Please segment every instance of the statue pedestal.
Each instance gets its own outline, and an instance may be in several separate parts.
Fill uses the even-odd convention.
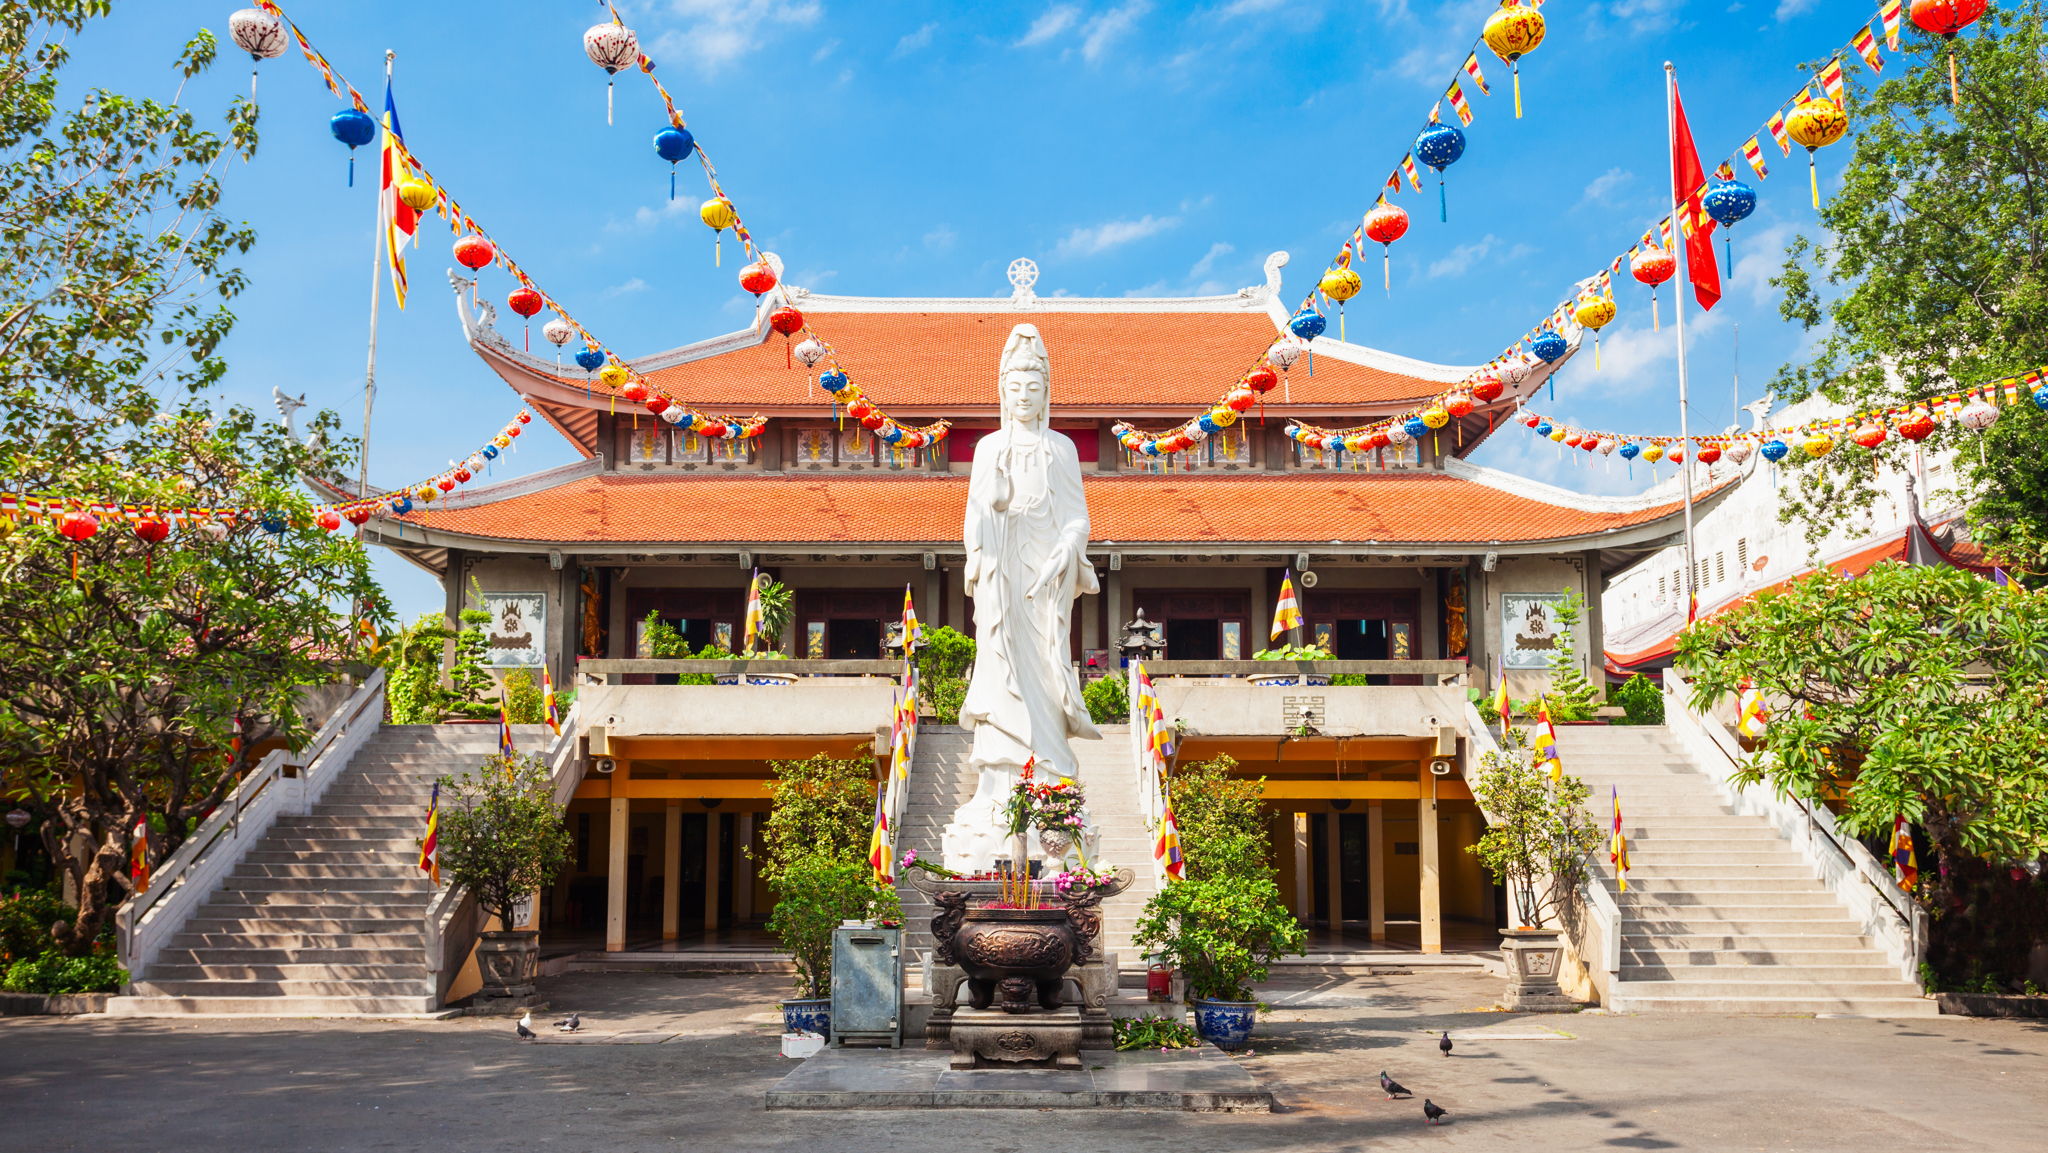
[[[1079,1054],[1083,1030],[1082,1015],[1077,1008],[1067,1007],[1061,1009],[1022,1014],[993,1010],[960,1009],[954,1013],[950,1030],[951,1068],[959,1071],[992,1065],[1044,1064],[1063,1069],[1082,1069]]]

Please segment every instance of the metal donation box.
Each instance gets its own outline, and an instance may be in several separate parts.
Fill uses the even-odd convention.
[[[842,924],[833,934],[831,982],[832,1045],[843,1046],[848,1040],[885,1041],[891,1049],[901,1047],[902,983],[900,968],[901,929]]]

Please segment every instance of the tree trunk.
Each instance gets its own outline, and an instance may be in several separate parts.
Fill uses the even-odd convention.
[[[126,835],[119,829],[133,829],[132,815],[102,838],[81,869],[74,869],[74,880],[78,887],[77,914],[70,924],[60,923],[54,927],[53,936],[67,955],[80,956],[88,953],[126,895],[127,885],[122,882],[122,872],[131,852]]]

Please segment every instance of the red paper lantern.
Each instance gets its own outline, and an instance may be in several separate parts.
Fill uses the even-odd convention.
[[[342,518],[331,509],[322,511],[316,519],[318,524],[323,530],[331,532],[339,528]]]
[[[140,540],[153,545],[161,542],[167,538],[170,532],[170,527],[168,523],[152,516],[144,516],[136,521],[133,526],[134,533]]]
[[[1374,429],[1370,436],[1369,447],[1375,449],[1385,448],[1391,446],[1391,440],[1385,428]]]
[[[1365,215],[1363,222],[1364,233],[1371,241],[1389,245],[1404,236],[1409,227],[1409,215],[1400,207],[1390,202],[1381,202]]]
[[[645,405],[650,412],[659,415],[666,411],[672,404],[666,396],[655,394],[646,398]]]
[[[723,422],[715,421],[708,421],[697,426],[697,430],[701,436],[708,438],[723,438],[726,431],[726,426]]]
[[[518,424],[524,425],[530,423],[532,419],[531,413],[523,410],[516,418]]]
[[[371,508],[367,506],[356,506],[350,508],[345,514],[345,518],[353,525],[359,526],[367,522],[372,514]]]
[[[620,389],[620,394],[624,399],[634,402],[643,402],[651,395],[646,385],[638,380],[631,380]]]
[[[443,493],[452,491],[456,486],[456,482],[451,476],[444,476],[437,482],[437,486]]]
[[[470,234],[456,241],[453,247],[453,254],[456,261],[468,269],[475,270],[491,263],[496,255],[495,247],[490,241],[478,234]]]
[[[1711,465],[1723,457],[1723,449],[1710,445],[1699,449],[1696,455],[1698,460],[1702,463]]]
[[[1224,399],[1225,405],[1233,411],[1242,413],[1250,409],[1256,403],[1257,395],[1248,388],[1238,387],[1228,393]]]
[[[523,430],[518,423],[507,427],[506,434],[509,438],[517,438],[522,434]]]
[[[1887,433],[1881,425],[1873,421],[1864,423],[1856,429],[1852,436],[1853,442],[1867,449],[1874,449],[1886,439]]]
[[[1678,447],[1674,446],[1666,449],[1665,455],[1665,459],[1674,464],[1682,463],[1685,458],[1684,450]]]
[[[848,413],[853,419],[864,421],[874,413],[873,405],[863,398],[853,401],[848,407]]]
[[[1672,254],[1660,248],[1653,246],[1642,251],[1631,263],[1631,274],[1641,283],[1654,287],[1670,280],[1676,271],[1676,262]]]
[[[466,483],[472,479],[473,474],[465,467],[458,466],[453,473],[455,480],[459,483]]]
[[[887,417],[877,412],[872,411],[866,416],[859,419],[863,427],[871,431],[879,430],[887,421]]]
[[[776,274],[765,261],[756,261],[743,267],[738,274],[739,285],[745,290],[757,296],[764,294],[774,288],[778,281]]]
[[[1278,374],[1271,368],[1262,364],[1247,373],[1243,382],[1256,393],[1261,394],[1269,392],[1280,384]]]
[[[1918,442],[1924,439],[1934,431],[1936,426],[1932,416],[1925,408],[1917,408],[1896,426],[1897,434],[1910,441]]]
[[[538,313],[544,305],[544,299],[538,291],[530,287],[523,286],[512,291],[507,298],[508,307],[521,318],[529,318]]]
[[[1588,435],[1583,437],[1579,446],[1583,451],[1592,452],[1598,447],[1599,439],[1596,435]]]
[[[1571,434],[1566,437],[1563,443],[1568,447],[1577,448],[1583,440],[1578,434]]]
[[[1504,394],[1505,384],[1499,377],[1490,373],[1482,373],[1474,379],[1469,392],[1474,399],[1482,403],[1490,403]]]
[[[1521,420],[1527,427],[1534,428],[1538,427],[1542,422],[1541,417],[1534,413],[1528,413]]]
[[[61,535],[74,542],[81,542],[95,535],[99,528],[99,521],[89,513],[78,511],[65,513],[59,520],[58,528]]]
[[[1461,418],[1469,414],[1474,408],[1474,398],[1470,395],[1463,393],[1453,393],[1446,397],[1443,406],[1446,412],[1453,418]]]
[[[1910,7],[1909,14],[1914,24],[1928,33],[1948,39],[1981,18],[1987,7],[1987,0],[1914,0]]]
[[[803,314],[794,307],[784,306],[771,313],[769,319],[770,326],[776,333],[787,336],[802,330],[805,324]]]

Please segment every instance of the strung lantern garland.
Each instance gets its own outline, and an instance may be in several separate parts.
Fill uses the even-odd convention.
[[[94,537],[108,521],[127,524],[136,537],[151,548],[169,538],[172,528],[201,533],[219,541],[235,528],[252,524],[269,535],[280,535],[293,525],[287,510],[256,507],[213,507],[136,504],[39,493],[0,492],[0,518],[10,521],[47,519],[65,539],[78,543]],[[532,419],[531,411],[523,409],[490,441],[458,463],[424,480],[377,495],[336,503],[315,504],[310,511],[310,524],[332,533],[344,522],[360,526],[376,515],[403,515],[419,504],[429,504],[473,479],[515,442]]]
[[[671,423],[713,438],[745,439],[761,435],[766,418],[717,416],[698,411],[626,364],[569,313],[561,302],[537,287],[533,280],[475,220],[467,214],[396,133],[389,139],[401,166],[394,179],[399,202],[415,212],[439,211],[456,237],[452,252],[456,262],[474,273],[496,263],[519,282],[506,301],[509,308],[524,319],[549,309],[556,316],[543,327],[543,336],[559,348],[579,336],[585,347],[574,358],[586,372],[596,372],[617,395],[635,399],[623,386],[635,383],[649,410]],[[259,9],[235,14],[267,17],[291,33],[307,61],[317,70],[331,92],[353,106],[334,117],[333,134],[352,149],[376,138],[377,126],[363,97],[312,44],[297,24],[274,0],[258,0]]]
[[[1978,432],[1998,421],[2000,406],[2020,403],[2022,395],[2048,412],[2048,367],[2019,376],[1999,378],[1957,393],[1942,394],[1899,405],[1870,409],[1843,416],[1741,433],[1696,435],[1689,437],[1627,435],[1586,429],[1533,412],[1524,412],[1519,419],[1537,435],[1570,448],[1654,464],[1661,460],[1681,465],[1688,455],[1709,466],[1725,458],[1738,465],[1758,453],[1773,464],[1797,450],[1812,458],[1827,455],[1844,440],[1873,451],[1892,436],[1917,443],[1933,433],[1940,422],[1952,420]]]

